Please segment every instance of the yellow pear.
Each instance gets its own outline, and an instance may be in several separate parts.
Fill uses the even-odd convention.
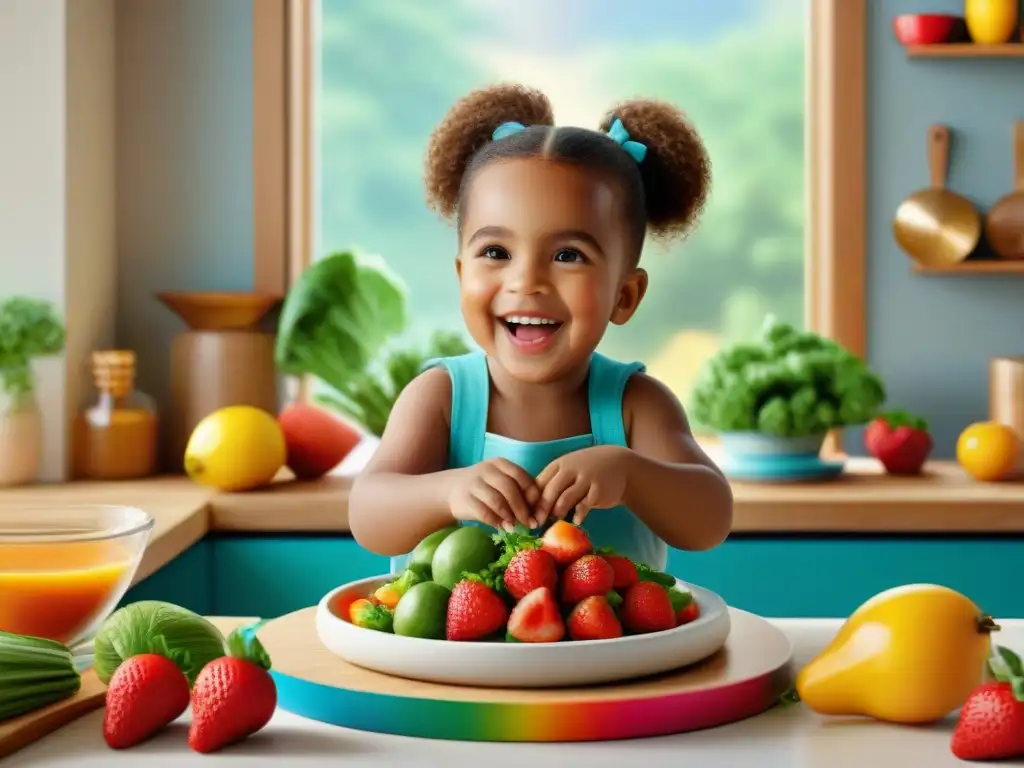
[[[1000,628],[969,599],[950,588],[929,584],[912,584],[889,589],[869,599],[848,618],[830,644],[797,675],[796,690],[802,702],[811,709],[825,715],[859,715],[890,722],[911,724],[938,721],[960,707],[973,689],[985,678],[986,663],[992,652],[990,634]]]

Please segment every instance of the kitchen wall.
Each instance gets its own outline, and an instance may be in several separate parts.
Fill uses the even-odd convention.
[[[925,151],[925,132],[933,122],[947,123],[953,135],[949,174],[950,187],[974,200],[984,210],[1012,188],[1012,122],[1024,118],[1024,60],[907,59],[892,33],[891,17],[904,12],[963,12],[963,0],[870,0],[868,56],[868,358],[887,381],[891,403],[925,413],[935,433],[937,457],[953,457],[957,434],[970,422],[987,418],[987,367],[990,356],[1024,354],[1024,340],[1019,323],[1024,320],[1024,276],[923,276],[912,274],[907,257],[895,246],[891,231],[892,216],[902,199],[929,182]]]
[[[166,405],[169,395],[169,356],[172,337],[186,326],[154,297],[155,292],[181,290],[250,291],[253,287],[252,0],[117,0],[117,237],[118,261],[117,342],[139,354],[139,387]]]
[[[65,355],[37,362],[37,395],[43,411],[44,454],[39,476],[46,481],[62,480],[67,472],[66,421],[88,399],[91,386],[87,364],[90,350],[112,344],[114,335],[113,301],[116,281],[114,202],[114,48],[114,0],[1,0],[0,5],[0,181],[0,297],[27,295],[53,301],[68,327]]]

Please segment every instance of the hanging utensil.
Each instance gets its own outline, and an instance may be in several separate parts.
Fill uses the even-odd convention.
[[[986,216],[985,229],[986,238],[995,252],[1003,259],[1024,259],[1024,121],[1017,121],[1014,127],[1014,172],[1015,190],[998,200]]]
[[[915,192],[900,205],[895,214],[894,235],[899,247],[919,264],[925,267],[949,266],[961,262],[971,254],[979,242],[982,229],[981,217],[973,203],[964,197],[946,189],[950,134],[948,126],[936,124],[929,129],[927,151],[932,187]]]

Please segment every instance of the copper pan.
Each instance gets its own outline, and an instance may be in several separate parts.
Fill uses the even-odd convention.
[[[948,126],[936,124],[929,129],[927,151],[932,187],[915,192],[900,205],[896,212],[893,226],[895,239],[900,248],[917,263],[925,267],[949,266],[965,260],[979,244],[982,228],[981,217],[976,207],[967,198],[946,189],[950,136]]]
[[[1014,191],[1000,199],[989,211],[985,225],[986,239],[998,255],[1004,259],[1024,260],[1024,121],[1018,121],[1014,127],[1014,155],[1015,187]]]

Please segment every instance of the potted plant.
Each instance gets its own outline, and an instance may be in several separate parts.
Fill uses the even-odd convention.
[[[52,304],[46,301],[24,297],[12,297],[0,303],[0,486],[20,485],[37,479],[42,450],[42,418],[35,394],[35,379],[33,363],[37,358],[56,355],[64,349],[65,329]]]
[[[407,326],[406,287],[378,256],[339,252],[319,260],[306,270],[285,299],[277,331],[275,357],[278,370],[289,375],[314,377],[322,387],[315,400],[366,431],[373,439],[381,436],[397,397],[430,357],[453,356],[469,350],[458,334],[436,332],[424,348],[393,348],[393,341]],[[373,452],[357,449],[360,460],[365,463]]]
[[[810,331],[802,331],[768,316],[757,339],[727,346],[711,357],[702,368],[693,390],[690,414],[695,423],[718,434],[724,454],[734,458],[750,457],[818,455],[829,430],[865,424],[875,416],[886,397],[883,384],[861,359],[834,342]]]

